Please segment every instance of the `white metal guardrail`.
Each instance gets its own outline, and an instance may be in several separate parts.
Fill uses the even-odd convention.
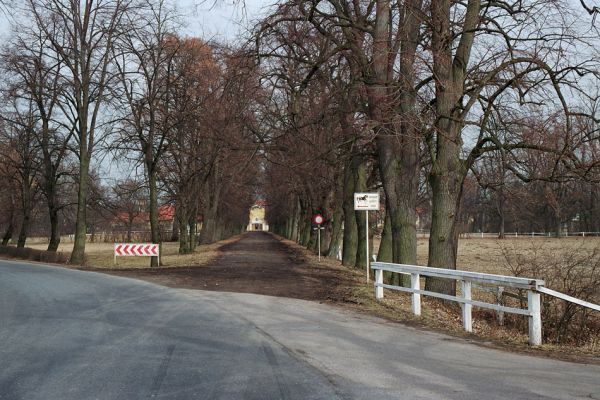
[[[421,315],[421,295],[444,299],[461,303],[463,326],[466,331],[472,332],[472,306],[491,309],[501,312],[524,315],[528,317],[529,327],[529,343],[535,346],[542,345],[541,292],[600,312],[600,306],[545,288],[544,280],[481,273],[410,265],[378,262],[372,262],[371,267],[375,272],[375,296],[378,300],[383,298],[383,288],[411,293],[412,299],[412,312],[416,315]],[[472,299],[472,289],[473,283],[478,283],[503,287],[510,287],[527,290],[527,308],[523,309],[488,303]],[[420,276],[433,277],[454,280],[460,283],[461,295],[455,296],[424,290],[420,286]],[[383,284],[383,271],[393,272],[410,275],[411,279],[411,287],[406,287]]]

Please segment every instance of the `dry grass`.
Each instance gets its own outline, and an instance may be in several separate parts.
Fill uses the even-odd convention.
[[[514,325],[499,326],[494,311],[473,308],[473,333],[466,333],[463,329],[459,305],[422,296],[422,315],[418,318],[411,313],[411,300],[409,295],[391,290],[385,290],[385,298],[381,301],[375,301],[373,285],[366,285],[364,271],[351,268],[342,268],[341,272],[354,278],[355,286],[347,288],[345,297],[334,302],[356,310],[417,327],[439,331],[458,337],[464,338],[479,344],[507,350],[580,362],[600,364],[600,338],[593,339],[581,346],[546,344],[538,348],[531,348],[528,344],[528,333],[522,329],[515,329]],[[592,250],[600,245],[600,238],[565,238],[561,239],[543,238],[508,238],[503,240],[486,238],[460,239],[459,245],[458,268],[465,270],[499,274],[512,275],[502,250],[504,248],[519,254],[531,254],[541,248],[549,250],[575,249]],[[325,259],[319,264],[315,255],[292,242],[285,241],[303,253],[307,261],[315,265],[326,265],[339,269],[341,263],[337,260]],[[420,238],[418,242],[418,264],[427,265],[428,240]],[[484,300],[489,294],[474,290],[474,298]],[[379,244],[375,242],[375,250]]]
[[[572,249],[577,250],[592,250],[600,247],[600,237],[574,237],[555,239],[557,238],[543,238],[539,237],[533,238],[523,236],[518,238],[510,237],[501,240],[496,238],[479,238],[459,239],[457,269],[487,273],[511,275],[510,269],[506,264],[502,249],[508,249],[513,253],[526,255],[542,249],[548,253],[558,250]],[[419,238],[417,245],[417,265],[427,265],[428,255],[428,238]],[[376,255],[379,245],[379,238],[374,238],[373,248]]]
[[[205,265],[211,262],[221,255],[220,247],[226,244],[239,240],[239,235],[225,240],[206,245],[198,245],[194,253],[188,254],[178,254],[179,243],[175,242],[166,242],[162,244],[162,261],[163,267],[176,267],[199,266]],[[110,243],[86,243],[86,260],[85,265],[88,267],[104,269],[119,269],[148,268],[150,263],[150,257],[117,257],[117,265],[114,264],[114,244]],[[72,249],[72,243],[61,243],[58,250],[62,252],[69,253]],[[42,243],[35,243],[27,246],[36,249],[45,249],[48,244]]]

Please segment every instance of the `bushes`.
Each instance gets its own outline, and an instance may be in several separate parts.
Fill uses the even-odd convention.
[[[21,248],[10,246],[0,246],[0,255],[3,255],[20,259],[43,262],[50,263],[67,263],[69,258],[68,254],[60,252],[51,252],[42,250],[38,250],[30,248]]]
[[[534,243],[530,251],[525,253],[519,252],[507,246],[501,248],[507,265],[515,276],[544,279],[547,287],[580,299],[595,303],[600,303],[600,247],[594,242],[579,239],[580,243],[575,246],[569,246],[551,247],[543,243]],[[583,345],[597,339],[600,335],[600,313],[547,295],[542,295],[542,320],[544,340],[548,342]]]

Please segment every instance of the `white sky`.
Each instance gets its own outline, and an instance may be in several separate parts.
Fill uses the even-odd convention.
[[[222,42],[232,42],[247,29],[251,28],[253,24],[267,9],[276,0],[171,0],[183,18],[184,29],[182,35],[201,37],[206,40],[212,40]],[[121,178],[133,172],[126,162],[115,163],[111,155],[107,154],[101,159],[97,159],[96,167],[100,167],[101,175],[107,178]],[[3,38],[8,36],[10,32],[10,25],[8,16],[0,12],[0,44]]]
[[[183,17],[185,28],[183,33],[190,36],[198,36],[207,40],[212,39],[220,41],[232,41],[264,13],[275,0],[171,0]],[[0,12],[0,36],[8,35],[10,27],[7,16]]]
[[[184,21],[186,25],[186,33],[190,35],[203,37],[205,39],[214,39],[220,41],[230,41],[240,34],[262,15],[274,1],[272,0],[247,0],[235,1],[229,0],[225,1],[213,0],[175,0],[175,3],[181,13],[185,16]]]

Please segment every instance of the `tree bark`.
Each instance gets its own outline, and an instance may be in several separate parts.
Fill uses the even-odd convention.
[[[151,242],[160,246],[161,242],[158,206],[158,194],[156,170],[153,166],[153,156],[149,166],[147,164],[147,171],[149,183],[149,210],[151,234]],[[160,256],[156,257],[150,257],[150,267],[155,268],[160,266]]]
[[[179,230],[179,247],[178,254],[187,254],[189,247],[189,242],[188,227],[187,222],[188,218],[187,214],[183,208],[178,206],[176,216],[178,222]]]
[[[346,266],[354,266],[356,262],[357,245],[358,237],[356,218],[354,207],[354,171],[352,166],[352,162],[348,162],[344,172],[344,199],[343,206],[344,222],[343,233],[342,256],[342,264]]]
[[[8,225],[4,235],[3,234],[2,242],[2,246],[7,246],[12,238],[14,230],[13,218],[12,214]]]
[[[364,269],[367,264],[366,254],[367,228],[365,211],[355,211],[355,215],[357,228],[357,245],[356,252],[355,267]],[[367,189],[367,164],[365,159],[360,155],[354,155],[352,159],[354,174],[354,192],[365,192]]]
[[[87,206],[89,171],[89,166],[90,162],[87,148],[80,150],[79,176],[78,183],[78,195],[76,217],[76,223],[74,244],[70,259],[70,264],[82,265],[85,258],[85,253],[87,226]]]
[[[336,203],[333,214],[332,221],[332,230],[331,239],[326,256],[332,258],[337,258],[340,249],[342,236],[342,231],[343,207]]]
[[[456,37],[450,20],[451,0],[431,0],[433,72],[435,77],[436,109],[437,118],[434,124],[436,139],[430,178],[432,193],[432,222],[429,243],[429,259],[427,264],[431,267],[456,269],[456,263],[458,244],[458,217],[463,184],[467,171],[466,165],[460,158],[462,143],[461,133],[464,117],[461,113],[461,101],[464,91],[465,76],[476,29],[479,19],[480,0],[469,0],[462,27],[459,41],[453,57],[453,47]],[[448,294],[455,294],[455,282],[441,279],[429,278],[426,282],[426,289]]]
[[[30,182],[31,182],[30,178],[27,172],[23,178],[21,192],[22,198],[21,203],[22,209],[22,213],[21,224],[17,243],[17,247],[21,248],[25,247],[29,229],[31,219],[32,197]]]
[[[49,210],[50,228],[51,232],[50,234],[50,238],[48,246],[47,251],[53,252],[57,252],[60,242],[59,217],[59,212],[58,208],[53,205],[55,204],[49,202],[48,206]]]

